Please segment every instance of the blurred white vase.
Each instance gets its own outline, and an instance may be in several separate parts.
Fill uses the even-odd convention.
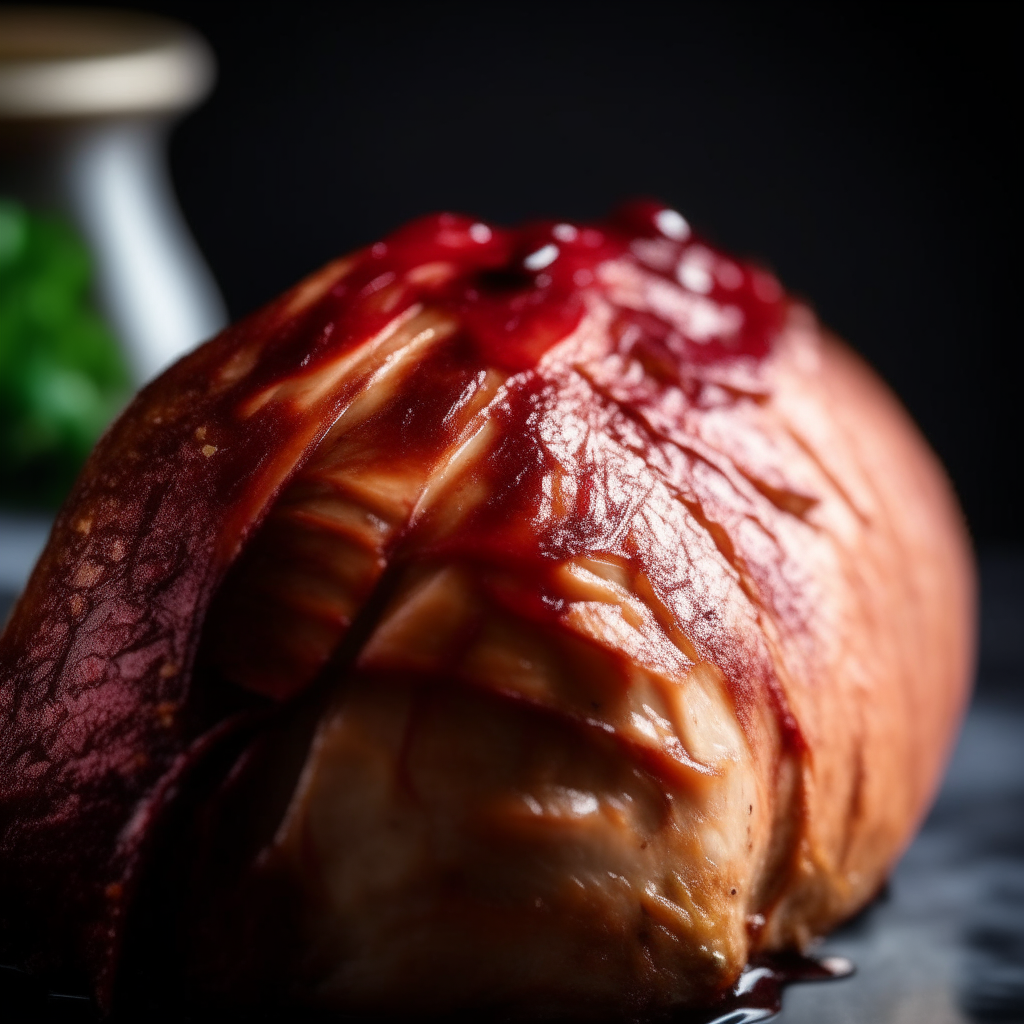
[[[226,310],[215,283],[181,215],[168,172],[166,153],[168,134],[176,119],[207,95],[216,74],[212,53],[200,36],[176,22],[132,12],[35,8],[0,9],[0,195],[67,216],[81,233],[94,258],[96,301],[123,345],[137,383],[144,383],[195,345],[216,333],[226,322]]]

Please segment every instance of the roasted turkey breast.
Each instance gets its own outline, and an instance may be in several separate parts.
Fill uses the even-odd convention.
[[[424,219],[321,271],[183,360],[142,392],[97,448],[68,501],[0,645],[0,952],[45,976],[89,978],[104,1005],[135,975],[214,1001],[281,1000],[349,1012],[406,1013],[498,1008],[511,1017],[583,1019],[708,1003],[730,988],[753,952],[805,946],[870,900],[914,832],[935,790],[965,699],[973,645],[973,572],[962,519],[942,470],[903,410],[875,375],[768,274],[715,252],[673,211],[641,202],[599,226],[546,223],[508,231],[449,214]]]

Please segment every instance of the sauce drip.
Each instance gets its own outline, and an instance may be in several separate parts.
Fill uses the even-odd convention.
[[[744,971],[731,992],[715,1005],[699,1009],[672,1011],[630,1022],[630,1024],[755,1024],[771,1019],[781,1011],[783,992],[788,985],[801,982],[839,980],[851,976],[855,969],[851,961],[839,956],[812,958],[793,953],[778,953],[756,957]],[[11,1014],[13,1020],[65,1022],[69,1024],[81,1024],[99,1020],[93,1001],[83,996],[49,993],[21,970],[0,966],[0,1011]],[[162,1013],[158,997],[150,1007],[158,1021],[175,1019]],[[289,1012],[281,1014],[281,1020],[302,1020]],[[188,1019],[199,1021],[206,1019],[201,1013]],[[214,1014],[213,1020],[222,1020],[221,1014]]]
[[[773,1019],[781,1010],[784,989],[789,985],[802,982],[840,980],[851,976],[855,970],[853,963],[846,958],[838,956],[815,958],[793,953],[775,953],[756,956],[744,970],[733,989],[718,1004],[702,1009],[670,1012],[651,1020],[650,1024],[752,1024]]]

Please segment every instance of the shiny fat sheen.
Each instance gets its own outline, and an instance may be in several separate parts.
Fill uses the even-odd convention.
[[[0,954],[49,978],[87,979],[105,1006],[135,977],[225,1002],[273,999],[376,1014],[497,1008],[512,1016],[588,1018],[710,1003],[730,988],[753,952],[804,946],[869,901],[909,840],[933,794],[964,702],[973,640],[973,575],[960,513],[934,456],[881,382],[765,272],[725,257],[696,237],[676,212],[639,202],[599,226],[544,223],[509,231],[447,214],[424,219],[323,270],[177,364],[140,394],[90,458],[0,643]]]

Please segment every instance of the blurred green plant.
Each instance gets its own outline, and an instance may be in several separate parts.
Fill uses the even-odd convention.
[[[0,199],[0,503],[9,506],[53,508],[61,502],[94,443],[130,394],[130,377],[121,351],[107,326],[92,308],[89,295],[92,272],[89,251],[70,225],[55,216],[38,214],[13,201]]]

